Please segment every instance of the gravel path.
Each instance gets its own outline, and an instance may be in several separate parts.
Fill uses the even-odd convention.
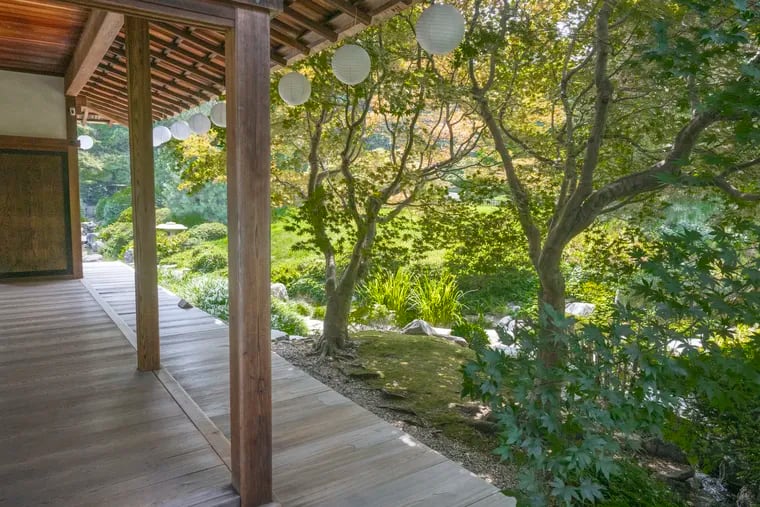
[[[412,436],[421,442],[501,489],[516,489],[516,474],[514,468],[499,461],[496,456],[476,450],[443,435],[441,431],[432,427],[419,425],[412,417],[405,418],[404,414],[381,407],[388,404],[388,400],[383,397],[379,390],[371,388],[359,380],[351,379],[339,370],[340,362],[321,359],[310,354],[313,344],[312,339],[293,341],[279,341],[272,344],[273,350],[285,359],[302,369],[331,388]]]

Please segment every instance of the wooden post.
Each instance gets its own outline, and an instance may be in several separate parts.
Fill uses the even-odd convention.
[[[155,224],[154,165],[152,138],[152,115],[150,57],[148,22],[142,18],[126,17],[126,47],[128,83],[128,109],[133,220],[136,305],[136,324],[138,369],[142,371],[156,370],[160,368],[160,354],[158,308],[156,234]]]
[[[234,29],[228,30],[226,44],[228,215],[229,231],[231,431],[233,485],[240,494],[242,507],[260,506],[272,502],[272,433],[270,299],[270,154],[269,94],[270,72],[269,11],[261,9],[236,8]]]
[[[72,277],[79,279],[83,277],[81,231],[81,220],[80,201],[77,130],[76,109],[76,97],[66,96],[66,121],[68,149],[69,205],[72,244]]]

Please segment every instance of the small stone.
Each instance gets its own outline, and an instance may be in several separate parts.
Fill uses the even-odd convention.
[[[289,299],[287,289],[285,285],[281,283],[273,283],[270,287],[270,291],[271,297],[286,301]]]
[[[194,308],[193,307],[193,305],[189,302],[184,299],[180,299],[177,304],[179,308],[186,309]]]
[[[405,393],[397,391],[391,391],[387,389],[384,388],[380,390],[380,391],[383,397],[390,399],[405,399],[408,397]]]

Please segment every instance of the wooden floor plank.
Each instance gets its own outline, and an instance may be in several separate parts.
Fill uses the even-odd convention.
[[[163,385],[153,373],[137,372],[134,350],[119,329],[78,281],[45,282],[0,284],[0,506],[22,507],[43,505],[74,506],[196,505],[219,498],[232,505],[240,501],[229,489],[229,470]]]
[[[501,494],[497,489],[314,379],[277,355],[272,354],[273,404],[274,487],[277,498],[287,507],[298,506],[394,507],[425,505],[447,507],[476,505],[480,507],[513,506],[513,500]],[[218,430],[229,436],[229,348],[227,328],[198,309],[186,310],[177,307],[178,297],[160,289],[160,323],[162,366],[206,415]],[[134,272],[122,263],[98,263],[86,266],[86,282],[128,328],[134,329]]]

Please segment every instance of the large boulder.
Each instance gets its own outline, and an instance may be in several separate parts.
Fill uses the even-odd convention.
[[[405,326],[402,330],[402,334],[413,335],[422,335],[433,336],[437,334],[434,329],[430,324],[423,320],[419,319],[415,319]]]
[[[462,347],[468,347],[469,345],[466,339],[459,337],[451,335],[439,334],[435,336],[437,336],[453,343]]]
[[[569,315],[576,317],[588,317],[593,313],[595,309],[595,305],[590,303],[580,302],[575,302],[566,305],[565,312],[568,316]]]
[[[270,292],[272,297],[286,302],[289,298],[286,286],[281,283],[273,283],[270,287]]]

